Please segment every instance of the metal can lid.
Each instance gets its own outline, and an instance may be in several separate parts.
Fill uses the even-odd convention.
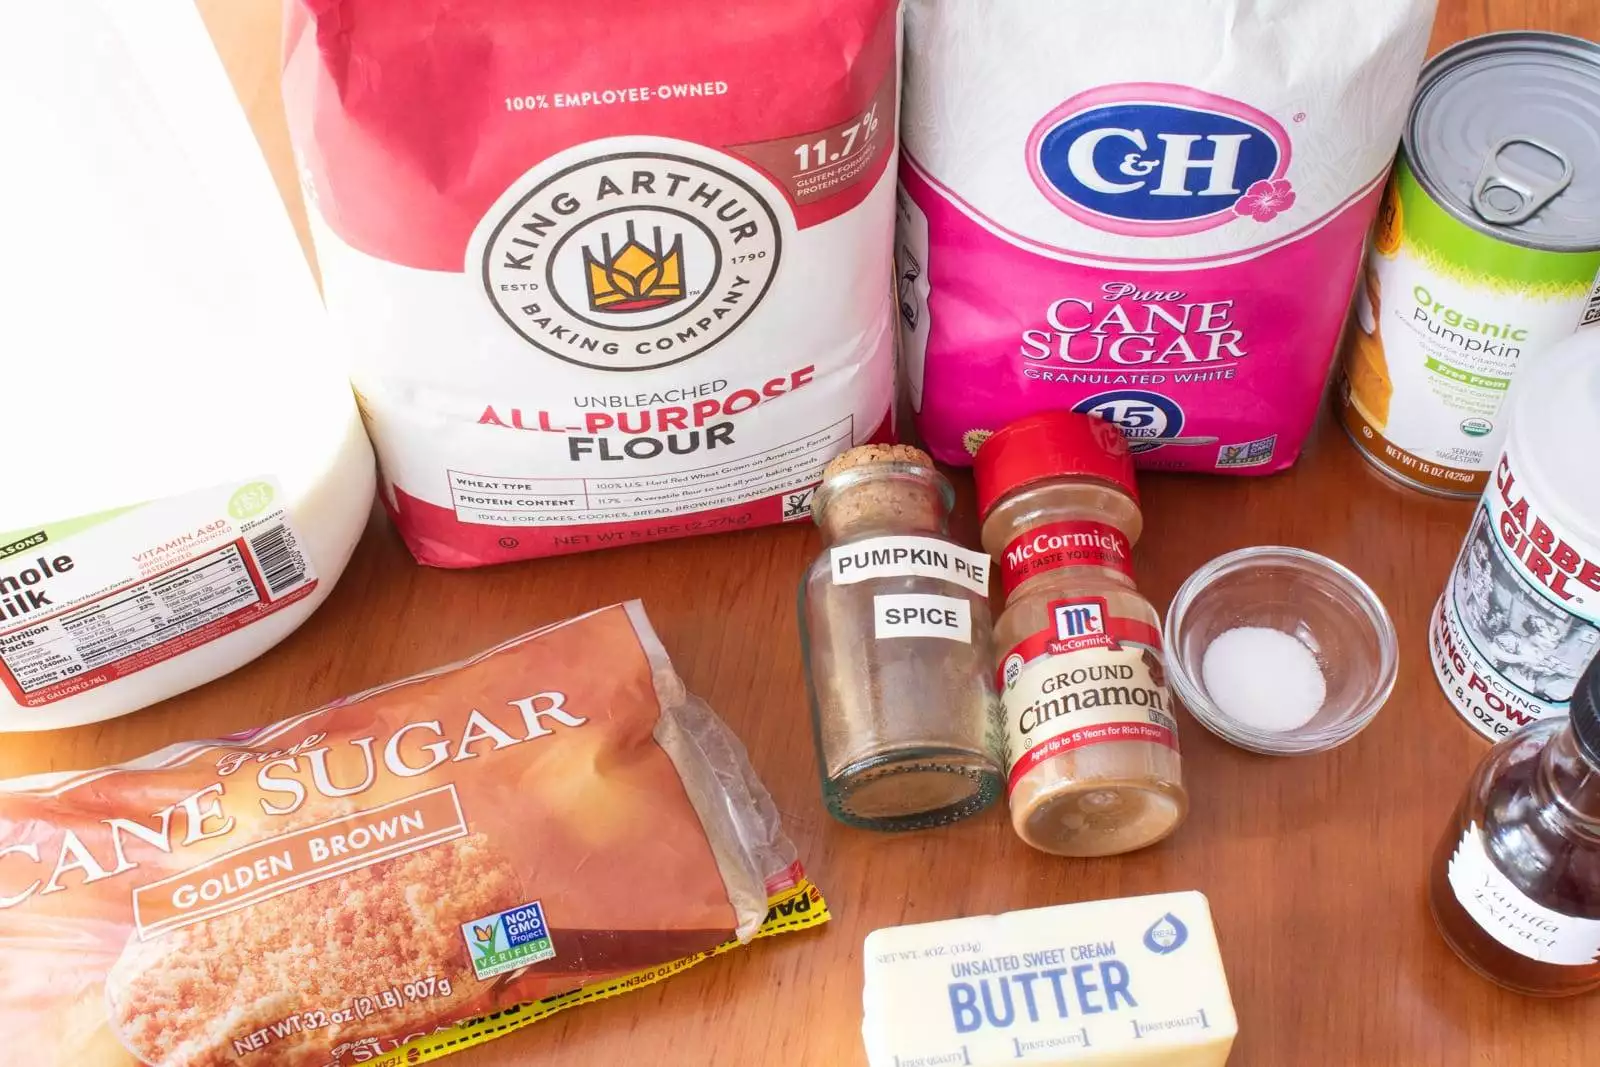
[[[1560,34],[1527,31],[1484,35],[1460,43],[1436,56],[1424,70],[1404,137],[1405,154],[1420,183],[1435,200],[1470,227],[1510,243],[1551,252],[1600,250],[1600,44]]]

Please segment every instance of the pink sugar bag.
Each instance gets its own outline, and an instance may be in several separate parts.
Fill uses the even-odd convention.
[[[921,434],[940,460],[965,464],[987,433],[1029,413],[1056,407],[1095,412],[1123,428],[1144,468],[1265,475],[1292,465],[1316,415],[1385,173],[1394,154],[1432,24],[1436,0],[1120,0],[1117,4],[1026,0],[909,0],[897,262],[905,375]]]

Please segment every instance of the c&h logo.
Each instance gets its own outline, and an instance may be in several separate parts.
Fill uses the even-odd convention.
[[[1291,156],[1290,137],[1281,125],[1265,113],[1237,101],[1177,85],[1137,83],[1102,87],[1070,98],[1037,124],[1028,140],[1028,167],[1037,187],[1058,209],[1094,228],[1127,235],[1168,236],[1200,232],[1245,217],[1264,223],[1292,207],[1296,195],[1286,178]]]

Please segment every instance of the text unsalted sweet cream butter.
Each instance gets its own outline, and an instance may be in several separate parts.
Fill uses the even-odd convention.
[[[987,1067],[998,1064],[1208,1067],[1225,1064],[1238,1029],[1206,897],[1196,891],[1076,904],[876,930],[865,941],[864,1037],[871,1067]]]

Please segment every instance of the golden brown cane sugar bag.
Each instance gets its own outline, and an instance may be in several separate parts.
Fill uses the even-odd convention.
[[[464,663],[379,688],[243,736],[180,745],[119,767],[0,783],[0,1027],[33,1050],[39,1066],[356,1064],[468,1016],[566,992],[752,937],[767,913],[767,896],[801,876],[791,848],[736,739],[684,689],[637,603],[605,609],[523,637]]]

